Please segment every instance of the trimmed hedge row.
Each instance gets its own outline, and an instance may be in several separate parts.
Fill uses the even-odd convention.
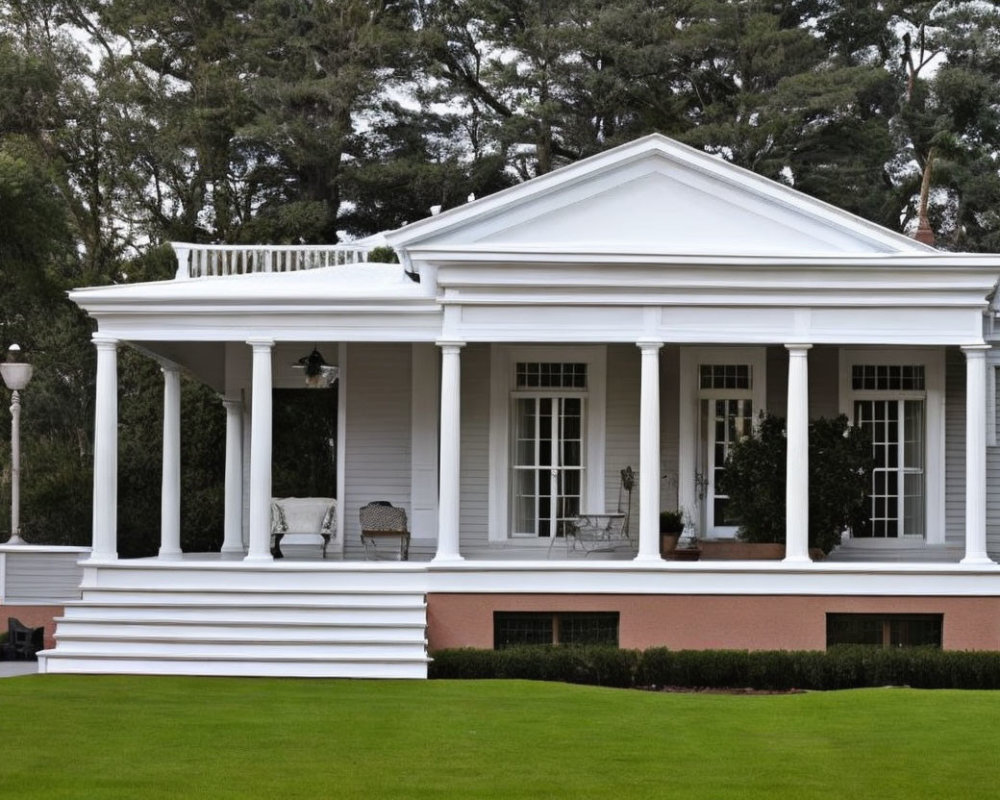
[[[499,650],[458,649],[435,651],[428,676],[439,679],[528,679],[627,688],[636,687],[747,688],[778,691],[796,689],[827,690],[894,685],[921,688],[1000,689],[1000,652],[945,651],[928,648],[891,649],[861,646],[841,646],[825,651],[737,651],[729,650],[673,651],[662,647],[641,651],[599,646],[559,647],[526,646]]]

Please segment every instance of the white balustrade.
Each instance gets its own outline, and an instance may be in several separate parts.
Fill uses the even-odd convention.
[[[225,276],[275,272],[282,273],[367,262],[372,246],[352,244],[324,245],[243,245],[197,244],[176,242],[171,243],[178,260],[176,279],[183,279],[213,276]]]

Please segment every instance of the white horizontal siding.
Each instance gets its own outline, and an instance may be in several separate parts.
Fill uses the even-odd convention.
[[[617,511],[621,470],[630,465],[638,476],[639,448],[640,352],[635,345],[609,345],[607,349],[606,411],[605,490],[605,510]],[[632,499],[633,525],[634,531],[639,499],[639,482],[637,478]],[[624,494],[621,502],[627,502]]]
[[[471,344],[462,349],[461,360],[461,466],[460,489],[460,549],[488,547],[489,441],[491,363],[489,346],[485,344]]]
[[[80,595],[79,586],[82,579],[82,568],[77,565],[77,561],[85,557],[86,553],[74,552],[67,553],[47,552],[37,552],[17,553],[7,552],[5,556],[6,570],[4,603],[9,604],[59,604],[78,599]]]
[[[1000,446],[987,446],[987,551],[994,560],[1000,560]],[[1000,383],[997,379],[997,370],[988,361],[987,384],[993,392],[1000,392]],[[1000,430],[1000,403],[996,403],[993,409],[995,417],[996,430]]]
[[[832,419],[840,415],[838,389],[839,347],[817,346],[808,351],[808,367],[809,419],[822,417]],[[787,400],[788,350],[783,346],[767,347],[766,367],[767,372],[766,411],[778,417],[786,417]]]
[[[946,541],[953,544],[964,543],[965,511],[965,433],[966,419],[965,386],[966,374],[963,353],[951,347],[946,353],[945,366],[945,499]]]
[[[345,499],[344,518],[346,559],[364,558],[363,546],[360,541],[359,509],[371,501],[385,500],[402,507],[410,514],[411,480],[411,345],[404,343],[363,343],[348,345],[345,377],[346,409]]]

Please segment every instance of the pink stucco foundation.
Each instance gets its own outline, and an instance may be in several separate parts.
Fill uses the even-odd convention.
[[[493,594],[433,594],[427,596],[429,649],[433,650],[456,647],[493,648],[493,611],[616,611],[620,613],[620,647],[643,649],[662,645],[674,649],[826,649],[826,613],[944,614],[943,648],[957,650],[1000,650],[1000,597],[930,597],[746,596]]]

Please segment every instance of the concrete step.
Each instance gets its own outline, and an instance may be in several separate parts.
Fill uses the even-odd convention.
[[[243,605],[188,601],[178,604],[167,599],[160,604],[150,599],[140,603],[116,602],[112,603],[82,602],[64,605],[64,617],[68,619],[87,618],[107,620],[127,620],[139,618],[152,621],[173,619],[195,621],[207,621],[223,619],[236,623],[249,623],[290,624],[294,622],[320,624],[406,624],[413,623],[426,624],[426,607],[421,599],[421,604],[360,606],[350,604],[280,605],[251,604]]]
[[[385,569],[311,568],[307,565],[267,569],[213,565],[204,569],[152,562],[150,566],[98,566],[87,569],[81,600],[67,604],[55,630],[56,649],[40,653],[40,668],[47,672],[325,677],[425,678],[427,673],[426,602],[421,575],[409,569],[389,575]]]
[[[234,657],[201,655],[195,658],[178,655],[152,659],[144,652],[110,654],[102,652],[89,652],[82,651],[66,654],[56,650],[39,652],[39,672],[57,674],[117,674],[268,677],[405,679],[426,679],[428,658],[380,658],[376,660],[362,657],[333,657],[311,658],[302,656],[275,658],[257,658],[245,655]]]
[[[285,589],[270,591],[266,588],[249,589],[236,591],[231,589],[196,589],[161,586],[137,588],[100,586],[82,589],[81,602],[93,601],[108,602],[141,603],[145,601],[182,603],[192,601],[201,604],[209,603],[243,605],[317,605],[330,604],[340,606],[394,606],[411,605],[423,602],[424,591],[358,591],[331,589],[306,591]]]
[[[187,658],[208,657],[235,659],[242,657],[298,660],[303,657],[315,659],[325,658],[335,660],[345,658],[374,660],[425,657],[425,641],[394,641],[388,637],[381,641],[328,641],[285,639],[279,641],[261,637],[225,637],[213,641],[194,637],[141,635],[115,631],[102,635],[56,635],[56,651],[65,656],[77,654],[98,653],[108,656],[119,654],[142,655],[151,660],[167,657],[182,656]]]
[[[425,640],[425,625],[418,623],[381,623],[369,624],[347,623],[315,623],[279,622],[271,624],[256,622],[215,619],[202,621],[173,619],[150,620],[137,618],[111,621],[91,618],[62,618],[56,620],[58,627],[57,640],[95,636],[140,637],[177,637],[218,641],[235,641],[251,638],[258,640],[281,641],[356,642],[408,641],[423,644]]]

